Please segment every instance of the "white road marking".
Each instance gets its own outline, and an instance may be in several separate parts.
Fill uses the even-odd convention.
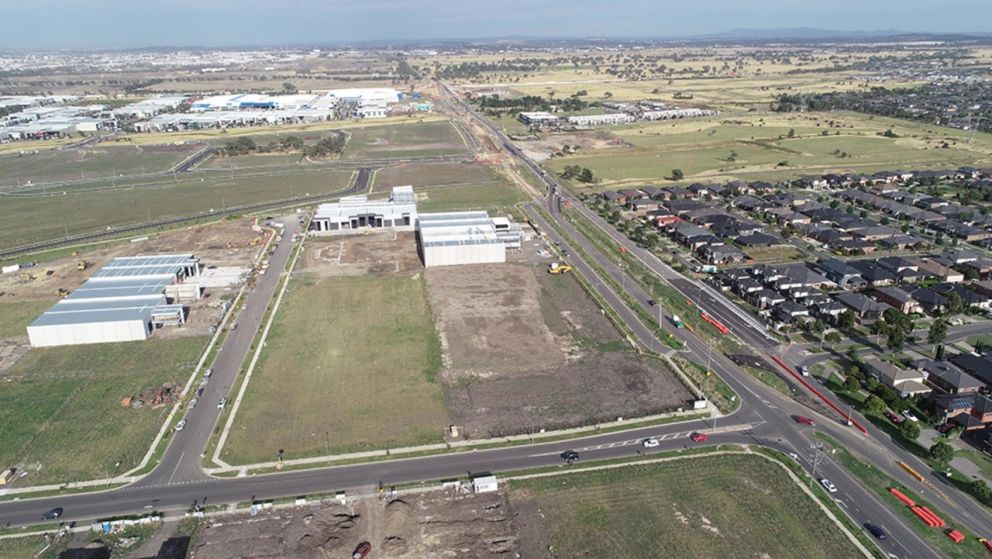
[[[184,456],[185,456],[185,450],[180,456],[174,469],[172,473],[169,478],[168,483],[171,484],[173,479],[174,479],[180,465],[182,465]]]

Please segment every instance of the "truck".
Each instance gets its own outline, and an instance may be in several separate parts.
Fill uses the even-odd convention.
[[[695,272],[700,273],[714,274],[718,272],[717,266],[713,265],[702,265],[700,266],[696,266],[694,270]]]
[[[572,267],[566,264],[560,264],[556,262],[549,263],[548,272],[552,274],[560,274],[572,271]]]
[[[680,329],[685,327],[683,326],[685,326],[683,322],[678,315],[673,314],[672,317],[672,321],[676,328]]]

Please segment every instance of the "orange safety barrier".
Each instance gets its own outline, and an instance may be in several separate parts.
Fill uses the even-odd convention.
[[[916,505],[915,501],[914,501],[907,496],[898,489],[894,487],[889,489],[890,493],[896,497],[900,501],[908,506],[912,507]]]
[[[937,527],[937,524],[930,516],[923,512],[921,507],[911,507],[911,511],[915,514],[925,523],[930,527]]]
[[[722,334],[726,334],[730,332],[729,328],[728,328],[720,322],[713,318],[707,313],[701,313],[701,318],[712,325]]]
[[[903,469],[913,477],[919,481],[923,481],[924,480],[923,476],[905,462],[899,462],[900,467]]]
[[[951,530],[947,532],[947,536],[956,543],[961,543],[964,539],[964,535],[960,532],[956,530]]]
[[[920,507],[922,511],[933,519],[937,524],[937,526],[943,527],[945,523],[942,518],[941,518],[931,511],[931,510],[924,506],[925,507]]]
[[[780,359],[772,354],[767,354],[771,359],[782,368],[789,373],[801,384],[808,390],[818,397],[863,433],[867,435],[867,429],[851,417],[849,412],[840,408],[830,399],[826,397],[816,388],[806,381],[806,379],[797,373]]]

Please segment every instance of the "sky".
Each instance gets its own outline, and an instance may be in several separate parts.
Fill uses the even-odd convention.
[[[913,32],[992,32],[992,0],[516,0],[3,0],[4,31],[0,36],[0,49],[114,48],[178,46],[250,46],[330,44],[343,42],[436,39],[463,39],[517,36],[544,37],[683,37],[738,29],[811,27],[840,30],[896,29]]]

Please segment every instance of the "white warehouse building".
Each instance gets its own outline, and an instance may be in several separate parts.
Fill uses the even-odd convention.
[[[319,234],[349,233],[368,228],[393,228],[401,230],[413,230],[417,217],[416,199],[411,185],[393,187],[389,199],[371,200],[365,195],[342,197],[339,202],[319,205],[312,219],[310,231]]]
[[[147,339],[154,327],[168,324],[175,325],[185,323],[185,310],[182,304],[170,302],[167,292],[183,297],[196,298],[202,294],[202,289],[194,284],[176,286],[187,279],[197,277],[201,269],[198,260],[191,254],[176,254],[114,258],[71,294],[58,302],[27,327],[31,347],[43,347],[142,340]]]
[[[497,233],[496,225],[491,217],[484,211],[462,211],[419,214],[416,225],[418,248],[425,267],[487,263],[502,263],[506,261],[506,243]]]

